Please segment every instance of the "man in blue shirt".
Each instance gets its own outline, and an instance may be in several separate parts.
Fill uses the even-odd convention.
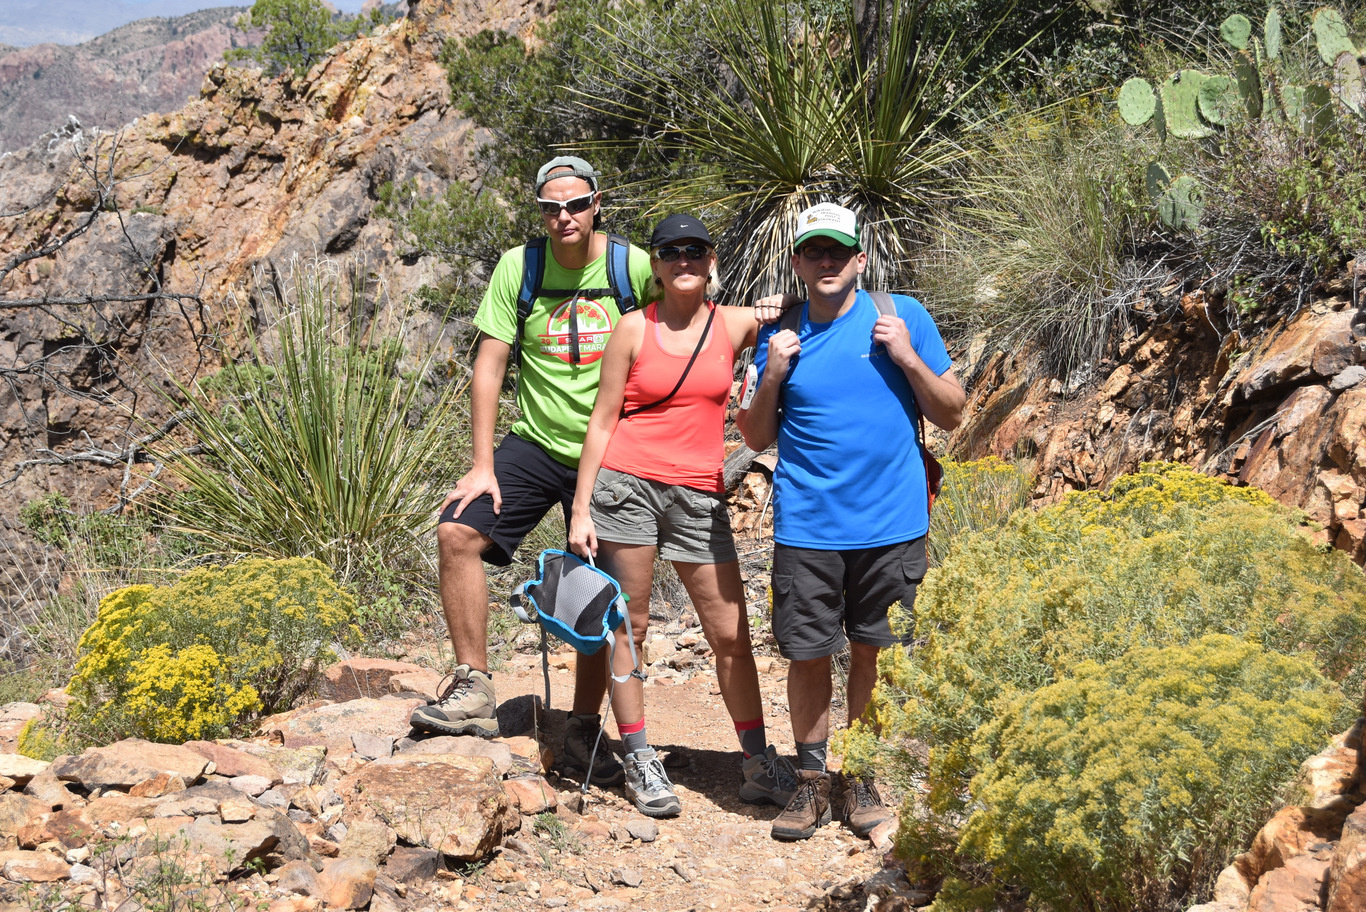
[[[895,294],[896,315],[881,314],[872,298],[857,287],[867,262],[855,212],[827,202],[800,213],[791,265],[809,293],[796,331],[774,324],[761,330],[756,351],[757,384],[737,420],[748,446],[760,452],[777,440],[779,460],[775,476],[775,549],[773,571],[773,629],[782,654],[791,661],[788,677],[789,708],[797,744],[800,787],[772,827],[775,839],[805,839],[830,818],[832,781],[825,764],[832,690],[831,659],[848,641],[851,652],[847,705],[850,720],[863,715],[876,680],[878,651],[899,642],[888,624],[888,608],[898,600],[909,610],[926,567],[925,536],[928,530],[927,481],[916,434],[919,413],[945,430],[961,423],[966,396],[934,322],[918,300]],[[862,837],[890,816],[869,776],[845,779],[844,821]]]

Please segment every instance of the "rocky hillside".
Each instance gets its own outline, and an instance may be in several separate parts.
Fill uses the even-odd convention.
[[[163,377],[166,364],[186,379],[223,358],[213,339],[233,319],[254,266],[273,265],[284,273],[292,256],[333,255],[362,263],[392,296],[401,296],[431,278],[431,265],[394,258],[392,228],[371,216],[378,187],[387,180],[413,177],[430,190],[451,178],[471,179],[467,158],[477,143],[470,124],[449,106],[444,72],[436,57],[446,39],[491,27],[522,29],[545,11],[538,3],[516,0],[488,5],[467,0],[424,0],[410,16],[344,46],[334,57],[291,82],[220,64],[210,71],[197,98],[172,114],[145,116],[115,136],[72,126],[0,161],[0,244],[5,253],[33,250],[71,231],[82,232],[54,257],[30,260],[0,279],[0,294],[8,304],[0,319],[0,366],[9,381],[0,404],[0,461],[11,468],[32,457],[54,464],[25,469],[0,493],[5,521],[12,524],[19,505],[54,488],[68,492],[78,503],[112,504],[124,479],[122,471],[108,471],[142,427],[128,417],[132,409],[154,423],[160,415],[142,377]],[[54,299],[77,302],[67,308],[27,306]]]
[[[88,127],[112,130],[145,113],[177,110],[198,92],[204,74],[231,47],[259,43],[260,34],[245,34],[231,25],[250,5],[224,6],[177,17],[142,19],[77,45],[41,44],[24,48],[0,47],[0,153],[22,149],[44,133],[60,127],[72,116]]]

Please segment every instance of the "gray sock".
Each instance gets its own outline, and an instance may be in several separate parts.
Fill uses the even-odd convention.
[[[828,739],[807,743],[801,742],[796,742],[797,755],[799,768],[803,770],[814,770],[822,772],[826,771],[826,760]]]
[[[643,727],[640,731],[622,734],[623,747],[626,753],[632,753],[649,747],[646,730]]]

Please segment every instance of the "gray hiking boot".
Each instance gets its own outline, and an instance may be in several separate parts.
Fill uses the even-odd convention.
[[[650,747],[626,755],[626,769],[625,792],[627,799],[633,801],[640,812],[651,817],[668,817],[677,816],[681,810],[680,802],[674,792],[673,787],[655,750]]]
[[[764,753],[754,755],[742,761],[743,780],[739,792],[740,799],[750,804],[770,803],[780,807],[786,807],[797,787],[796,774],[789,761],[777,755],[775,746],[769,745]]]
[[[491,679],[486,672],[475,670],[466,665],[459,665],[444,682],[434,703],[415,709],[410,718],[410,724],[414,729],[452,735],[475,735],[490,739],[499,734],[499,725],[496,716],[496,699]]]
[[[566,720],[563,765],[568,771],[581,777],[586,776],[595,741],[598,737],[601,723],[601,716],[595,715],[572,715]],[[591,776],[588,781],[593,785],[604,787],[620,785],[626,780],[626,773],[619,761],[609,748],[605,736],[598,745]]]

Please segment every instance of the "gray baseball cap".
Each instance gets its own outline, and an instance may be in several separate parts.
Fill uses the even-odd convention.
[[[552,180],[564,177],[576,177],[585,180],[594,192],[599,190],[598,180],[601,174],[584,160],[573,156],[559,156],[551,160],[541,167],[536,175],[535,192],[539,198],[543,186]]]

